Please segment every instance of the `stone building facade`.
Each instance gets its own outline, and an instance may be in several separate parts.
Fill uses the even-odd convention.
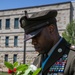
[[[5,71],[4,61],[8,61],[12,63],[16,61],[20,62],[18,63],[23,63],[24,61],[24,50],[26,51],[25,54],[26,59],[25,59],[26,61],[24,62],[28,63],[32,63],[32,62],[37,55],[38,53],[33,50],[35,50],[33,46],[32,44],[31,46],[31,40],[27,41],[25,45],[24,40],[24,31],[20,26],[20,25],[19,21],[21,17],[25,14],[24,11],[26,10],[28,13],[30,17],[33,14],[31,13],[47,10],[51,10],[56,9],[58,12],[57,21],[58,29],[61,36],[62,34],[62,33],[66,28],[67,24],[70,23],[71,20],[75,18],[75,14],[74,16],[75,11],[72,11],[75,9],[75,5],[74,7],[75,3],[73,2],[62,2],[64,3],[59,3],[55,4],[45,5],[30,7],[19,8],[15,9],[1,10],[0,11],[0,69],[4,71]]]

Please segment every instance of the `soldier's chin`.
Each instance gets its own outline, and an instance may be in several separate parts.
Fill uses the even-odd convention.
[[[39,54],[43,54],[45,53],[41,50],[36,50]]]
[[[39,49],[35,49],[35,51],[37,51],[39,53],[43,52]]]

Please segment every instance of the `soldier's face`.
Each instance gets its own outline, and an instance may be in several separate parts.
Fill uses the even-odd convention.
[[[51,36],[47,27],[44,27],[42,31],[36,36],[32,38],[32,44],[33,44],[36,51],[40,53],[45,53],[49,51],[52,47],[52,40]]]

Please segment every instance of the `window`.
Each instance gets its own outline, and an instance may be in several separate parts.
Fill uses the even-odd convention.
[[[8,47],[9,45],[9,37],[7,36],[5,40],[5,46]]]
[[[17,61],[17,54],[14,54],[13,59],[13,63]]]
[[[5,60],[7,63],[8,59],[8,54],[5,54]]]
[[[10,19],[6,19],[6,29],[9,29],[10,27]]]
[[[0,37],[0,48],[1,46],[1,35]]]
[[[2,20],[0,20],[0,30],[2,27]]]
[[[18,46],[18,36],[14,36],[14,47]]]
[[[14,21],[14,27],[15,29],[19,28],[19,18],[15,18]]]

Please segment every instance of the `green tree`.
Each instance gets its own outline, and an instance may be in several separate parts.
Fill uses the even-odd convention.
[[[73,21],[67,25],[66,29],[62,34],[63,37],[69,42],[74,45],[75,45],[75,21]]]

